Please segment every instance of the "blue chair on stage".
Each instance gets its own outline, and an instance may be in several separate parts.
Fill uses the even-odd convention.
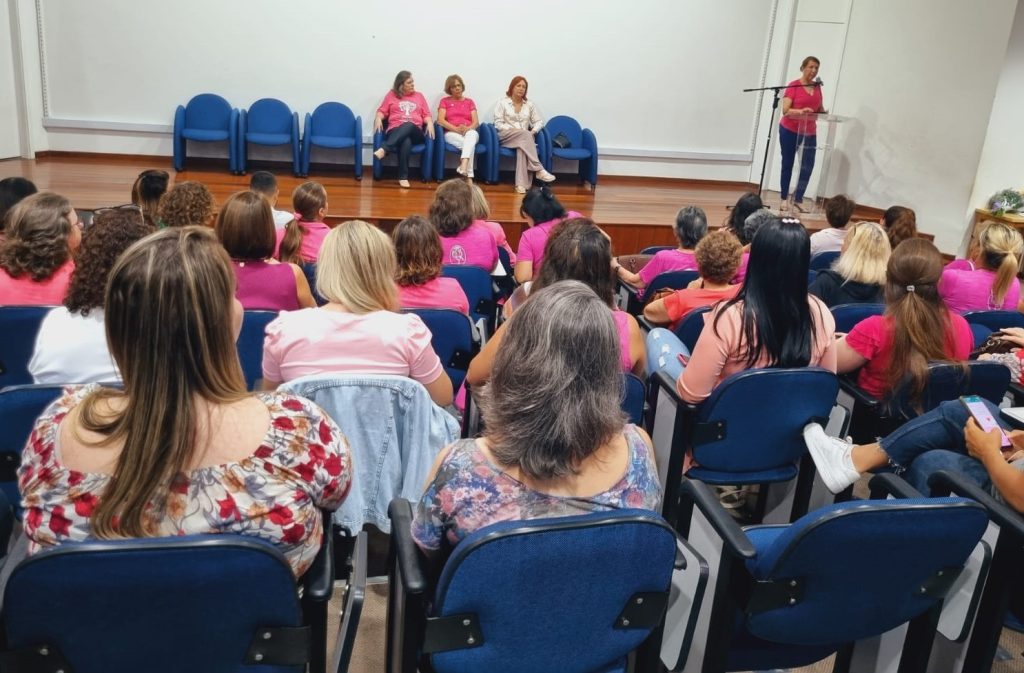
[[[0,353],[0,388],[8,386],[29,384],[34,382],[28,366],[34,351],[36,339],[42,321],[54,306],[0,306],[0,333],[3,343]]]
[[[278,316],[278,312],[262,310],[245,310],[243,316],[242,328],[236,343],[239,356],[248,389],[254,391],[256,382],[263,379],[262,362],[265,327]]]
[[[363,172],[362,155],[362,126],[361,117],[357,116],[344,104],[336,102],[325,102],[318,106],[312,114],[307,113],[305,117],[301,154],[300,177],[308,177],[311,163],[311,151],[314,146],[332,150],[353,149],[355,179],[361,180]]]
[[[875,304],[854,303],[850,304],[842,304],[831,307],[830,310],[835,321],[836,326],[834,331],[844,333],[849,333],[856,324],[869,317],[877,315],[883,315],[885,310],[884,304]]]
[[[425,137],[423,143],[415,144],[411,146],[411,155],[420,155],[422,182],[428,182],[433,172],[434,155],[436,140]],[[383,172],[383,162],[374,155],[372,164],[374,181],[381,179]],[[373,150],[376,151],[382,147],[386,133],[382,130],[374,132],[373,139]],[[387,128],[387,118],[383,122],[384,128]],[[397,152],[388,154],[388,156],[397,156]]]
[[[480,139],[476,146],[474,157],[474,174],[480,177],[489,184],[497,181],[492,172],[493,164],[491,158],[497,146],[497,135],[492,124],[480,124],[478,128]],[[461,156],[461,149],[445,141],[444,136],[444,130],[439,124],[435,124],[435,140],[434,157],[435,165],[433,171],[434,179],[441,182],[444,178],[446,154],[452,153]]]
[[[298,114],[294,112],[282,101],[271,98],[265,98],[255,101],[248,110],[240,110],[238,141],[240,145],[238,154],[239,170],[244,173],[246,168],[249,143],[267,146],[291,145],[292,173],[297,176],[301,174],[300,165]]]
[[[21,385],[2,388],[0,392],[0,490],[13,506],[17,517],[21,518],[20,496],[17,484],[17,470],[21,463],[21,455],[37,419],[47,406],[59,397],[63,387],[59,385]]]
[[[595,189],[597,185],[598,173],[598,148],[595,134],[588,128],[582,128],[578,121],[569,116],[560,115],[552,118],[545,124],[546,162],[545,163],[547,170],[552,171],[555,157],[578,162],[578,176],[581,183],[587,182]],[[566,147],[558,147],[555,140],[563,140],[568,143]]]
[[[188,141],[201,142],[227,142],[229,157],[229,169],[233,174],[242,171],[239,153],[240,148],[238,135],[239,111],[231,107],[225,99],[215,94],[205,93],[194,97],[184,106],[179,105],[175,112],[173,132],[173,163],[176,171],[183,171]]]

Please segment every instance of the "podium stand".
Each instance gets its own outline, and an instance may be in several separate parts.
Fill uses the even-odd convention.
[[[816,128],[816,149],[814,157],[814,167],[804,197],[802,206],[808,215],[821,215],[824,209],[821,197],[825,196],[831,172],[832,156],[839,127],[850,118],[829,114],[804,114],[787,116],[798,122],[798,133],[801,139],[797,149],[793,172],[793,181],[790,186],[791,194],[795,191],[796,182],[799,178],[801,166],[804,160],[804,150],[802,138]]]

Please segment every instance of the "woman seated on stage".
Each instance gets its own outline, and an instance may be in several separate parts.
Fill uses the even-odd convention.
[[[476,105],[473,100],[464,96],[465,84],[459,75],[453,74],[446,79],[444,89],[447,96],[440,101],[437,116],[437,122],[444,130],[444,141],[462,150],[460,164],[456,171],[460,175],[470,179],[474,179],[474,158],[476,147],[479,141],[479,123]]]
[[[335,509],[347,494],[351,477],[349,449],[337,426],[319,407],[305,399],[282,393],[248,394],[234,343],[241,326],[242,308],[234,297],[234,278],[228,258],[211,230],[198,227],[175,228],[154,233],[130,247],[113,267],[106,295],[106,324],[110,350],[123,376],[123,391],[91,385],[70,388],[39,417],[23,454],[17,480],[25,508],[24,527],[31,553],[69,541],[227,533],[257,536],[274,544],[284,554],[297,576],[305,572],[318,552],[324,533],[320,509]]]
[[[677,391],[684,400],[695,403],[703,401],[722,380],[732,374],[748,369],[762,367],[782,368],[816,366],[836,371],[835,323],[827,307],[818,299],[807,293],[807,276],[809,260],[809,238],[801,222],[793,218],[776,219],[760,227],[752,243],[748,273],[736,296],[715,306],[708,315],[692,355],[673,333],[663,328],[656,328],[647,335],[648,372],[664,371],[676,379]]]
[[[1017,310],[1021,303],[1020,282],[1017,276],[1024,247],[1024,239],[1016,229],[1002,223],[988,222],[978,235],[977,243],[968,259],[954,261],[944,268],[937,290],[950,309],[959,313],[981,310]]]
[[[263,357],[263,389],[273,389],[284,382],[310,374],[381,374],[405,376],[422,383],[436,405],[445,406],[452,402],[452,384],[431,344],[431,334],[418,315],[400,313],[395,282],[397,267],[394,247],[387,235],[371,224],[354,219],[331,230],[324,242],[317,268],[317,290],[328,302],[324,306],[283,313],[267,326]]]
[[[153,228],[145,222],[142,211],[130,206],[95,211],[90,227],[84,233],[63,306],[52,309],[42,321],[28,368],[35,384],[60,384],[120,381],[121,377],[109,349],[105,329],[104,312],[105,290],[111,270],[122,253],[133,244],[152,232]]]
[[[901,206],[892,206],[885,211],[879,222],[886,230],[893,250],[904,240],[917,237],[916,218],[915,210]]]
[[[810,293],[820,298],[830,308],[838,305],[864,303],[870,304],[882,302],[887,264],[892,253],[886,232],[878,224],[871,222],[861,222],[851,226],[843,241],[841,253],[833,268],[819,271],[809,287]]]
[[[694,249],[707,232],[707,219],[704,210],[695,206],[686,206],[677,212],[674,229],[678,245],[675,249],[658,251],[637,274],[616,263],[617,277],[629,285],[641,289],[647,287],[656,276],[669,271],[698,269]]]
[[[60,305],[64,300],[75,265],[73,258],[81,242],[82,232],[78,216],[67,199],[52,192],[39,192],[20,201],[8,214],[4,237],[0,238],[0,305]]]
[[[516,156],[515,191],[524,194],[533,183],[529,173],[535,173],[538,180],[549,183],[554,181],[556,177],[543,168],[538,156],[535,136],[539,133],[544,124],[533,102],[527,99],[528,82],[524,76],[515,76],[510,82],[505,98],[498,102],[494,111],[494,124],[501,146],[515,149]]]
[[[410,72],[403,70],[396,75],[392,88],[385,96],[375,115],[374,126],[375,132],[384,130],[384,119],[388,121],[383,145],[374,152],[374,156],[381,160],[388,154],[398,152],[398,165],[399,185],[404,188],[411,187],[408,179],[410,154],[413,145],[425,143],[424,135],[432,141],[434,137],[434,128],[429,107],[424,97],[415,90],[415,82]]]
[[[161,198],[156,225],[161,228],[167,227],[198,226],[211,226],[215,211],[215,203],[212,194],[204,184],[194,181],[184,181],[176,184]]]
[[[420,215],[412,215],[402,220],[392,232],[397,260],[398,305],[403,309],[421,308],[438,309],[452,309],[468,315],[468,299],[457,279],[441,276],[443,251],[437,230],[430,221]]]
[[[657,509],[661,495],[651,440],[642,429],[626,423],[620,404],[622,393],[620,336],[604,299],[581,282],[561,281],[540,289],[503,326],[506,344],[496,355],[490,382],[475,392],[485,427],[481,438],[461,440],[443,449],[435,462],[424,493],[415,510],[412,533],[419,547],[429,554],[454,545],[475,530],[500,521],[538,519],[628,507]]]
[[[547,239],[553,228],[563,220],[574,217],[583,217],[580,213],[566,210],[547,186],[539,186],[531,189],[523,199],[519,214],[525,218],[528,228],[521,236],[517,253],[514,273],[516,282],[523,283],[531,280],[539,273],[544,256]]]
[[[293,218],[284,228],[275,230],[279,261],[301,265],[316,262],[323,242],[330,230],[329,226],[323,222],[327,213],[328,205],[326,189],[318,182],[308,181],[297,186],[292,194]]]
[[[251,191],[236,192],[227,200],[217,216],[215,230],[219,239],[231,258],[237,282],[236,295],[245,310],[263,310],[282,311],[316,306],[307,280],[301,268],[295,264],[279,262],[273,259],[276,237],[271,206],[265,197]]]
[[[444,182],[436,190],[434,199],[429,208],[430,219],[439,232],[443,249],[443,265],[467,265],[480,267],[490,273],[496,266],[498,259],[497,244],[488,227],[474,220],[473,199],[472,187],[464,181],[456,179]]]

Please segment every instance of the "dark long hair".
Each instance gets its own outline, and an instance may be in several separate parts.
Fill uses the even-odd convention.
[[[727,218],[725,224],[737,237],[744,245],[751,243],[745,236],[744,229],[744,225],[748,216],[764,207],[762,200],[757,194],[749,192],[741,196],[737,201]]]
[[[738,304],[742,311],[742,329],[746,352],[742,354],[748,368],[763,359],[772,367],[802,367],[810,364],[814,348],[814,323],[822,317],[812,318],[808,300],[807,283],[809,260],[809,236],[799,219],[777,218],[759,228],[752,242],[746,275],[742,286],[735,298],[727,302],[724,309]],[[713,327],[718,335],[718,322],[726,310],[718,312]]]

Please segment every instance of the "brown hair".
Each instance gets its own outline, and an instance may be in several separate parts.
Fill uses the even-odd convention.
[[[608,237],[590,218],[579,217],[565,220],[554,227],[545,245],[544,262],[532,287],[531,292],[563,280],[577,280],[586,284],[610,307],[614,302],[616,287],[616,279],[611,267],[611,243]]]
[[[393,83],[392,90],[393,93],[400,98],[402,97],[402,89],[405,81],[412,77],[411,71],[401,70],[396,75]]]
[[[282,262],[288,262],[300,265],[306,262],[299,253],[302,241],[308,230],[301,222],[315,222],[320,215],[320,211],[327,207],[327,191],[320,183],[308,181],[297,186],[292,195],[292,202],[296,217],[287,224],[284,236],[280,245],[279,258]]]
[[[158,216],[161,198],[167,191],[169,179],[169,175],[167,171],[155,169],[149,169],[140,173],[132,186],[131,195],[132,203],[140,207],[146,223],[155,227]]]
[[[444,92],[449,95],[451,95],[451,90],[456,83],[461,84],[464,91],[465,89],[465,84],[462,78],[457,74],[452,74],[447,77],[445,81],[444,88]]]
[[[728,283],[730,279],[734,277],[742,259],[742,245],[732,232],[726,229],[719,229],[704,236],[697,244],[694,252],[699,272],[702,277],[715,283]]]
[[[68,243],[73,227],[70,216],[73,210],[69,201],[64,197],[50,191],[42,191],[27,197],[14,206],[8,214],[5,237],[0,240],[0,265],[11,277],[16,278],[27,275],[34,281],[42,281],[48,278],[72,256]]]
[[[127,208],[108,209],[95,215],[89,228],[84,231],[81,244],[76,257],[76,263],[63,304],[70,312],[88,316],[91,309],[103,307],[106,287],[111,270],[122,253],[137,241],[151,233],[153,229],[145,220],[141,211]]]
[[[883,220],[893,250],[903,241],[917,236],[916,219],[915,213],[912,209],[901,206],[892,206],[883,213]]]
[[[521,81],[525,84],[528,92],[528,81],[524,76],[518,75],[513,77],[510,83],[506,92],[506,96],[512,98],[513,90],[517,84]],[[527,99],[526,92],[524,92],[523,99],[525,102]]]
[[[825,210],[826,218],[830,226],[836,228],[842,228],[846,226],[852,217],[855,207],[855,202],[845,195],[840,194],[828,199],[825,206]]]
[[[436,190],[434,199],[429,210],[430,219],[442,237],[448,237],[455,236],[470,226],[474,219],[473,192],[469,184],[462,180],[453,179],[444,182]]]
[[[241,191],[230,196],[218,214],[214,227],[220,241],[232,259],[243,260],[263,260],[273,255],[276,242],[276,234],[270,204],[264,196],[252,191]]]
[[[214,212],[215,204],[212,194],[204,184],[194,181],[184,181],[177,184],[162,197],[159,210],[159,218],[161,226],[174,227],[196,225],[207,226]]]
[[[399,222],[392,232],[397,259],[397,268],[396,281],[400,286],[421,285],[441,275],[443,251],[437,231],[431,222],[421,215],[412,215]]]
[[[814,56],[808,56],[803,59],[800,66],[801,70],[806,67],[808,63],[813,62],[820,66],[820,59]]]

